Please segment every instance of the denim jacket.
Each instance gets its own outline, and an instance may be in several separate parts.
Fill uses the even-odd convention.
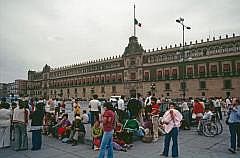
[[[237,106],[236,107],[236,108],[230,110],[230,114],[228,122],[231,123],[240,123],[240,105],[239,105]]]

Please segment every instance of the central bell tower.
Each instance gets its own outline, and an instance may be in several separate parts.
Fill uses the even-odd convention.
[[[138,41],[137,37],[133,36],[129,38],[129,42],[127,47],[126,47],[123,55],[124,65],[124,91],[126,95],[126,96],[135,97],[136,97],[137,93],[143,94],[143,88],[142,83],[143,77],[142,73],[143,73],[142,69],[143,61],[143,56],[144,50],[141,45],[141,44],[138,43]]]

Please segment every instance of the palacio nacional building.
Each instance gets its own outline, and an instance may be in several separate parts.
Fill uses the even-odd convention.
[[[194,41],[189,43],[185,43],[183,48],[181,44],[157,49],[145,50],[139,42],[137,37],[133,36],[129,38],[129,42],[121,56],[115,56],[97,60],[89,61],[85,63],[77,64],[55,68],[51,67],[46,64],[41,71],[28,71],[27,94],[32,97],[59,98],[78,98],[87,99],[91,98],[93,94],[97,94],[101,98],[108,98],[114,95],[124,95],[127,97],[134,96],[139,93],[145,96],[149,90],[158,97],[181,98],[184,96],[189,97],[204,97],[217,96],[221,97],[234,96],[239,96],[240,92],[240,36],[233,35],[198,41]]]

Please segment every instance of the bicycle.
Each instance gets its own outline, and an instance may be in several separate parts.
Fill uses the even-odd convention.
[[[213,136],[217,135],[218,131],[218,127],[217,127],[216,123],[215,123],[210,119],[204,120],[206,119],[202,119],[201,118],[200,123],[198,127],[198,133],[201,135],[202,134],[207,137],[215,137]]]
[[[223,127],[219,117],[215,112],[213,116],[212,115],[212,120],[217,126],[218,130],[217,135],[218,135],[222,134],[223,130]]]

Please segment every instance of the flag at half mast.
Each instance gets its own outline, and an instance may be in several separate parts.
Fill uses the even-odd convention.
[[[136,38],[136,25],[140,27],[143,25],[139,22],[138,21],[135,16],[135,3],[134,6],[134,35]]]
[[[140,28],[142,25],[142,24],[138,22],[138,21],[135,17],[134,21],[135,25],[139,26]]]

